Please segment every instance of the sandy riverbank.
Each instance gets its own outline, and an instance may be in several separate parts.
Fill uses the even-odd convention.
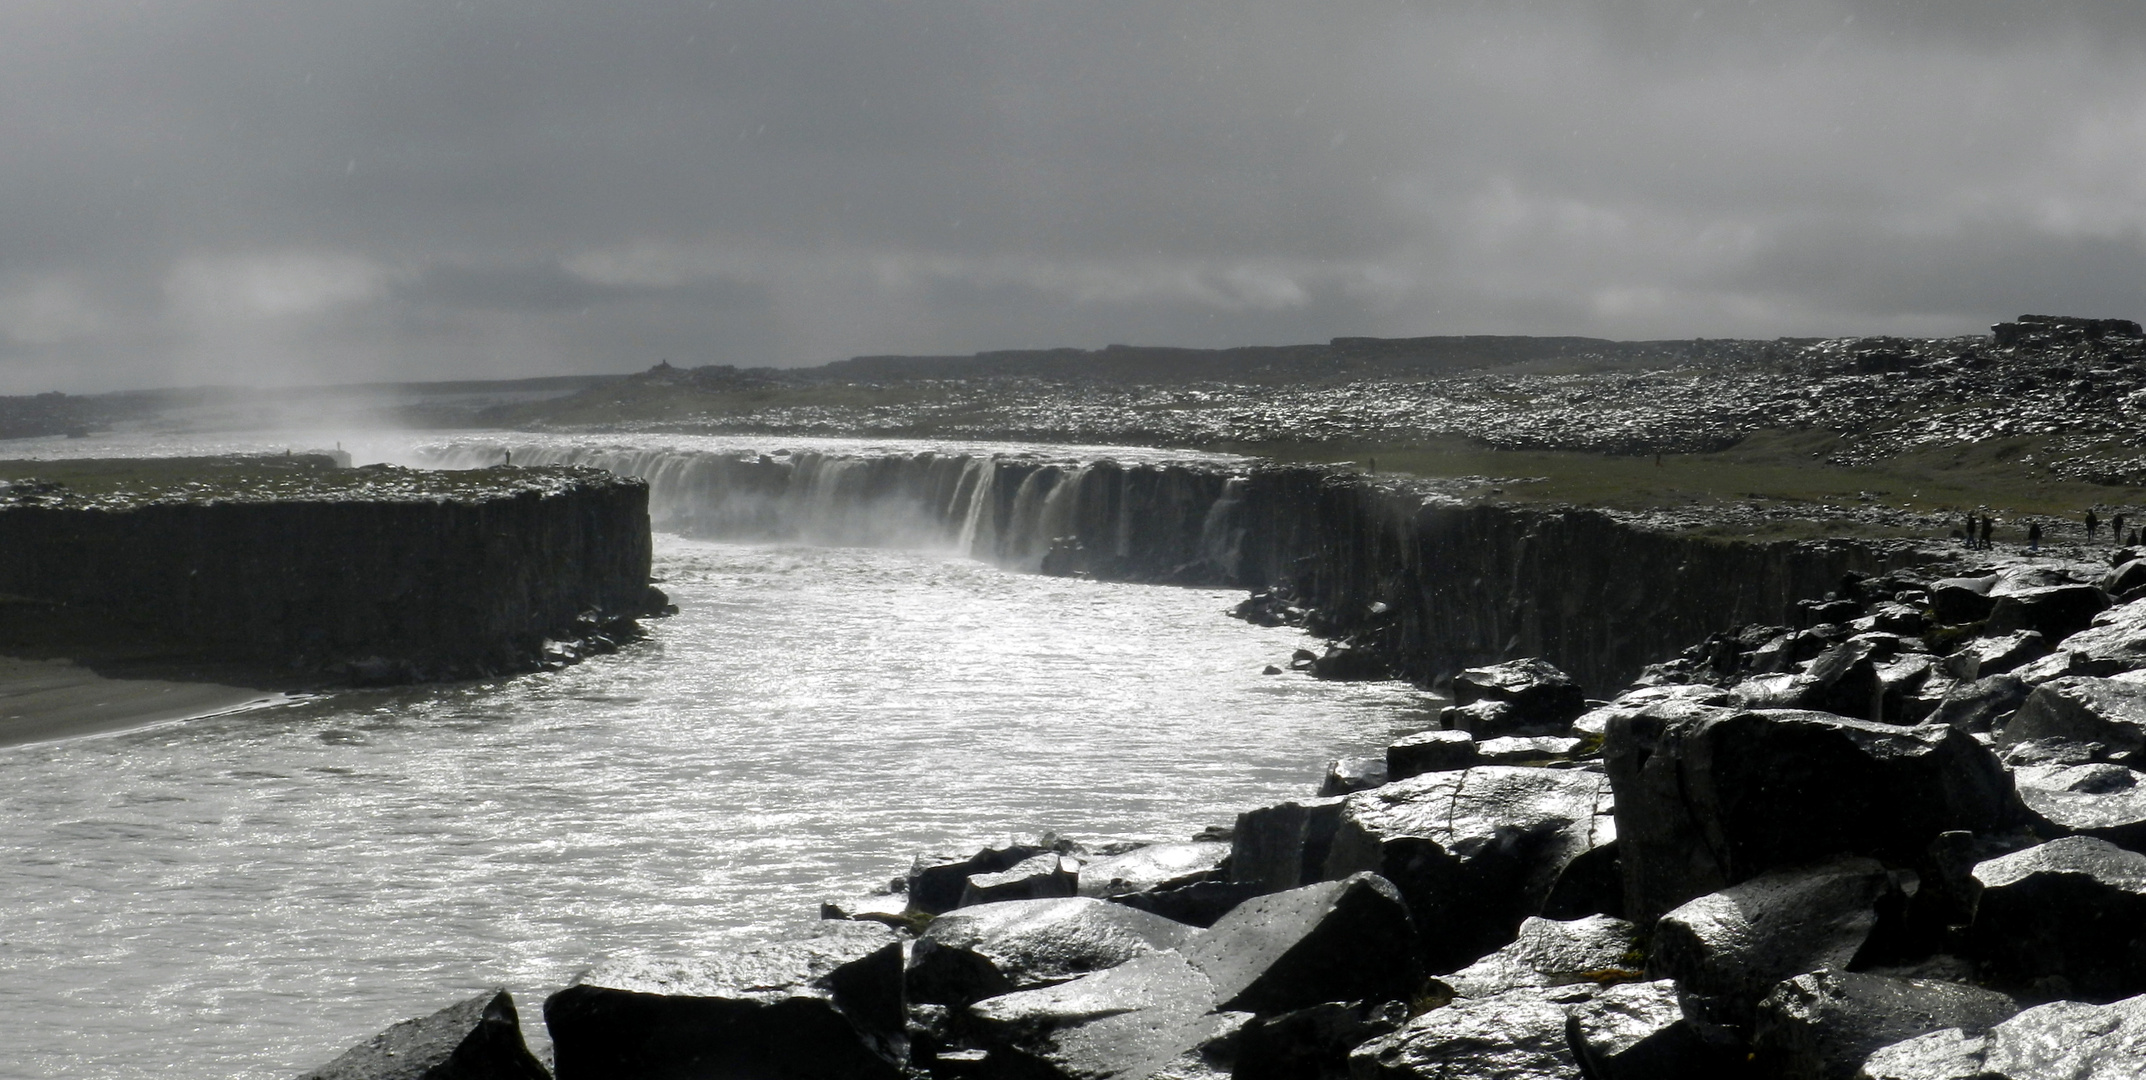
[[[0,746],[124,730],[258,707],[286,699],[280,692],[222,683],[106,676],[68,660],[0,657]]]

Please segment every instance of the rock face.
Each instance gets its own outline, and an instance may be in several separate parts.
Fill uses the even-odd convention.
[[[1494,732],[1490,735],[1521,734],[1558,734],[1585,710],[1585,696],[1579,684],[1561,670],[1539,659],[1530,658],[1461,671],[1453,680],[1452,694],[1455,705],[1465,707],[1480,702],[1497,702],[1511,707],[1510,730]]]
[[[895,932],[875,923],[828,922],[818,937],[770,944],[717,960],[680,964],[628,961],[597,968],[546,1000],[544,1016],[554,1042],[556,1075],[562,1080],[631,1076],[659,1080],[736,1076],[898,1078],[902,1050],[902,947]]]
[[[441,1010],[429,1016],[401,1022],[297,1080],[550,1080],[550,1073],[526,1050],[512,996],[498,988]]]
[[[1102,897],[1180,887],[1211,879],[1222,873],[1231,853],[1231,844],[1217,840],[1147,845],[1119,855],[1091,860],[1080,868],[1078,893],[1083,896]]]
[[[651,549],[646,484],[590,469],[508,469],[484,484],[403,470],[383,470],[375,487],[260,501],[162,501],[123,508],[9,505],[0,509],[0,591],[34,602],[35,622],[16,625],[29,609],[15,604],[0,636],[48,645],[72,638],[129,642],[186,656],[339,673],[374,683],[533,670],[547,661],[546,640],[630,637],[633,617],[657,613],[664,601],[648,585]]]
[[[1668,980],[1610,986],[1599,995],[1571,1007],[1567,1028],[1568,1044],[1589,1080],[1651,1080],[1667,1078],[1730,1076],[1737,1060],[1736,1048],[1712,1045],[1686,1020],[1676,985]]]
[[[1025,1077],[1148,1077],[1234,1026],[1233,1018],[1213,1014],[1213,993],[1206,977],[1177,952],[1159,952],[1068,983],[991,998],[976,1004],[970,1012],[980,1037],[992,1044],[989,1061],[994,1075]]]
[[[1951,1027],[1980,1035],[2017,1012],[2019,1005],[2005,995],[1955,983],[1828,971],[1806,974],[1781,983],[1759,1006],[1752,1044],[1755,1060],[1764,1076],[1826,1080],[1851,1080],[1871,1053],[1894,1043]]]
[[[1888,1046],[1872,1054],[1857,1074],[1858,1080],[2129,1080],[2140,1075],[2140,1062],[2146,1061],[2146,997],[2135,997],[2103,1006],[2064,1000],[2029,1009],[1999,1024],[1986,1036],[1955,1028],[1939,1031]]]
[[[1426,774],[1346,797],[1327,864],[1328,877],[1363,871],[1377,872],[1398,887],[1422,933],[1423,959],[1432,972],[1451,971],[1509,942],[1525,916],[1541,913],[1565,870],[1584,854],[1615,839],[1608,812],[1609,786],[1601,776],[1585,771],[1483,766],[1461,771]]]
[[[1847,969],[1878,926],[1880,905],[1900,890],[1900,879],[1873,859],[1845,858],[1816,866],[1767,874],[1692,901],[1664,915],[1656,926],[1649,966],[1654,974],[1672,978],[1710,1022],[1739,1028],[1749,1023],[1755,1006],[1782,980],[1826,968]]]
[[[1997,737],[1998,745],[2008,747],[2031,740],[2054,738],[2103,744],[2111,761],[2127,762],[2146,754],[2146,684],[2113,679],[2075,676],[2055,679],[2037,686]]]
[[[1209,978],[1218,1008],[1266,1015],[1286,1012],[1326,1002],[1404,1000],[1422,986],[1422,971],[1413,961],[1417,936],[1400,893],[1376,874],[1361,874],[1245,901],[1183,949],[1186,958]]]
[[[1525,988],[1488,998],[1459,1001],[1413,1018],[1398,1031],[1361,1045],[1350,1055],[1351,1080],[1478,1080],[1493,1077],[1503,1080],[1571,1080],[1579,1071],[1566,1037],[1567,1009],[1549,996],[1556,992]]]
[[[1667,719],[1651,713],[1612,718],[1604,751],[1608,775],[1616,792],[1616,818],[1626,885],[1627,917],[1643,922],[1679,904],[1762,873],[1843,854],[1869,855],[1910,865],[1936,836],[1948,830],[1996,831],[2021,816],[2010,780],[1996,758],[1968,734],[1940,724],[1906,728],[1812,712],[1710,710]]]
[[[1624,920],[1598,915],[1565,922],[1531,917],[1522,922],[1514,942],[1463,969],[1439,979],[1461,997],[1486,997],[1521,987],[1559,985],[1636,978],[1641,967],[1638,928]]]
[[[2102,1002],[2146,992],[2146,857],[2088,837],[2070,837],[2002,856],[1975,866],[1973,877],[1982,888],[1971,931],[1977,950],[1996,979],[2035,999],[2066,997]]]
[[[1184,946],[1194,928],[1151,914],[1089,897],[1002,902],[968,907],[938,917],[911,947],[906,972],[907,999],[912,1002],[964,1006],[986,997],[1062,982],[1151,953]]]

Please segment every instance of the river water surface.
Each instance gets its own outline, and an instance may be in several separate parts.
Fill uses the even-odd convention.
[[[1305,642],[1295,631],[1255,628],[1221,615],[1236,593],[1044,578],[932,552],[801,546],[753,547],[658,535],[657,570],[681,614],[651,623],[651,640],[559,672],[480,683],[352,693],[129,733],[0,748],[0,1077],[288,1077],[391,1023],[500,983],[514,990],[533,1044],[541,1045],[540,1000],[598,958],[618,953],[705,954],[809,920],[823,897],[850,895],[900,872],[915,851],[961,846],[1012,830],[1056,829],[1077,839],[1180,838],[1249,806],[1308,793],[1328,756],[1369,751],[1428,722],[1429,697],[1397,684],[1334,684],[1259,672]]]

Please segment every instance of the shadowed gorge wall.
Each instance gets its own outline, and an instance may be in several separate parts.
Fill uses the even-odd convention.
[[[271,501],[159,502],[125,508],[19,505],[0,510],[0,594],[7,594],[0,631],[14,645],[50,646],[107,639],[189,655],[394,678],[451,677],[527,669],[545,659],[547,640],[626,630],[617,621],[652,612],[646,484],[589,470],[530,470],[531,482],[504,484],[493,494],[462,491],[432,499],[298,499]]]
[[[1644,667],[1724,627],[1747,622],[1791,622],[1796,600],[1824,595],[1849,571],[1874,573],[1915,557],[1851,542],[1732,542],[1650,530],[1596,511],[1465,504],[1395,481],[1312,466],[1281,467],[1247,462],[1151,463],[1049,461],[1025,454],[736,455],[709,451],[601,448],[535,441],[435,449],[442,464],[485,465],[510,448],[515,459],[594,465],[649,479],[656,526],[708,537],[942,550],[1022,570],[1130,581],[1259,589],[1280,585],[1317,613],[1313,629],[1379,650],[1403,676],[1427,685],[1466,666],[1524,655],[1542,655],[1603,693],[1628,681]]]

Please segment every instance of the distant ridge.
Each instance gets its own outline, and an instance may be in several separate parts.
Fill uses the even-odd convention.
[[[1094,351],[1070,348],[989,351],[963,356],[874,355],[833,362],[818,368],[789,369],[785,375],[875,381],[1004,377],[1122,382],[1430,375],[1477,367],[1588,357],[1614,362],[1649,357],[1678,356],[1690,351],[1695,342],[1625,342],[1583,337],[1538,337],[1514,335],[1468,335],[1403,338],[1344,337],[1320,344],[1209,349],[1112,345]]]

